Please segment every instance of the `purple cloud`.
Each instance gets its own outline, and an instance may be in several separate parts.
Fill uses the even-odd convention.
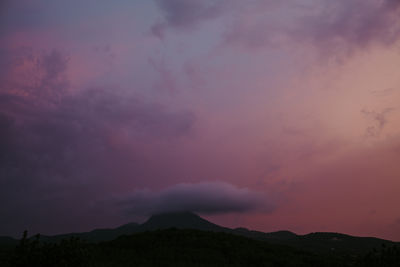
[[[82,213],[91,210],[90,205],[106,191],[113,190],[117,191],[127,183],[140,182],[150,176],[154,168],[165,163],[157,144],[176,144],[180,138],[187,136],[191,133],[196,118],[191,111],[172,111],[159,104],[136,97],[129,93],[109,89],[95,88],[82,90],[71,94],[64,85],[68,83],[68,79],[62,78],[69,65],[60,52],[54,51],[41,56],[28,54],[27,59],[23,55],[17,56],[18,60],[3,64],[11,68],[21,60],[28,65],[33,61],[34,74],[41,74],[31,76],[30,69],[0,80],[0,203],[7,203],[0,206],[2,217],[0,224],[2,231],[13,233],[24,230],[27,226],[35,231],[41,227],[51,232],[67,227],[67,223],[59,220],[62,216],[61,212],[69,207],[78,207],[71,210],[70,217],[92,220]],[[54,214],[50,217],[45,215],[49,212]],[[79,226],[78,221],[73,222]]]
[[[251,48],[267,46],[275,46],[294,42],[310,42],[326,52],[335,52],[339,50],[351,51],[354,46],[361,47],[366,47],[374,43],[388,45],[395,43],[400,37],[400,2],[396,0],[385,0],[381,1],[369,0],[347,0],[333,1],[321,0],[301,4],[283,0],[279,5],[270,3],[264,5],[260,2],[252,8],[241,4],[241,11],[237,11],[233,25],[228,30],[225,36],[226,43],[243,45]]]
[[[370,1],[353,0],[351,1],[335,1],[334,3],[326,2],[322,10],[318,15],[308,17],[303,20],[304,24],[300,26],[299,34],[311,39],[315,42],[330,45],[340,42],[351,45],[366,46],[373,42],[377,42],[385,44],[391,44],[400,38],[400,25],[399,12],[400,2],[396,0]]]
[[[196,212],[204,214],[218,214],[234,212],[239,213],[254,211],[258,211],[271,212],[273,208],[272,203],[261,193],[251,191],[246,188],[239,188],[231,184],[224,182],[204,182],[200,183],[182,183],[171,186],[157,192],[145,190],[135,192],[120,203],[128,214],[137,215],[149,215],[158,213],[187,211]]]
[[[29,47],[21,47],[13,49],[4,49],[0,51],[0,86],[1,84],[0,93],[5,91],[5,94],[24,96],[29,98],[37,103],[56,103],[64,95],[69,87],[69,82],[65,73],[68,66],[68,57],[58,50],[53,50],[50,52],[38,52]]]

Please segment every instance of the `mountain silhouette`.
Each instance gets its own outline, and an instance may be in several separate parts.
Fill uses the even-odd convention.
[[[91,242],[96,242],[107,241],[112,240],[122,235],[128,235],[140,232],[139,228],[140,224],[136,223],[129,223],[113,229],[96,229],[89,232],[77,233],[71,233],[52,236],[48,236],[44,235],[41,236],[41,240],[45,242],[58,242],[65,239],[72,237],[77,237],[83,240]]]
[[[280,231],[267,233],[251,230],[244,228],[237,228],[233,229],[217,225],[204,219],[198,215],[191,212],[175,212],[171,213],[165,213],[153,215],[146,221],[142,224],[132,223],[126,224],[113,229],[97,229],[89,232],[65,234],[52,236],[41,236],[41,240],[45,242],[55,243],[71,237],[76,237],[89,242],[95,242],[110,241],[122,236],[127,236],[138,233],[142,233],[151,231],[175,228],[178,229],[188,229],[212,232],[220,232],[242,236],[249,238],[268,242],[273,244],[286,245],[311,251],[324,252],[343,252],[356,254],[360,254],[383,245],[390,246],[396,244],[396,242],[370,237],[358,237],[337,233],[312,233],[304,235],[298,235],[289,231]],[[0,245],[15,244],[17,240],[7,237],[0,237]]]
[[[207,231],[222,232],[229,231],[229,228],[222,227],[210,222],[191,212],[175,212],[173,213],[166,213],[154,215],[150,217],[147,221],[140,226],[140,231],[148,231],[160,229],[176,228],[179,229],[193,229]]]

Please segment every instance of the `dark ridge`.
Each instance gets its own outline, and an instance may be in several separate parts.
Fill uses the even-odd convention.
[[[222,227],[212,223],[191,212],[175,212],[173,213],[166,213],[154,215],[150,217],[147,221],[140,226],[140,229],[144,231],[148,231],[160,229],[176,228],[181,229],[193,229],[207,231],[215,231],[220,232],[229,230],[229,228]]]
[[[282,231],[271,232],[269,233],[265,233],[265,237],[268,238],[284,240],[290,240],[296,238],[298,235],[292,232],[286,230],[282,230]]]
[[[394,242],[387,240],[371,237],[358,237],[339,233],[321,232],[317,232],[299,236],[291,241],[286,243],[293,246],[302,247],[314,251],[323,251],[327,252],[329,251],[337,253],[342,253],[361,254],[383,246],[389,246],[398,245],[399,243]]]
[[[140,225],[136,223],[129,223],[118,227],[114,229],[96,229],[89,232],[77,233],[72,233],[53,236],[42,236],[41,239],[46,242],[52,242],[50,243],[58,242],[64,239],[67,239],[71,237],[76,237],[86,241],[93,242],[97,242],[113,240],[122,235],[128,235],[136,233],[140,231],[139,227]]]

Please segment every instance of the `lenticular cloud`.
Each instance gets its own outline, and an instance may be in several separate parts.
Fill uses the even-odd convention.
[[[261,193],[251,191],[246,188],[239,188],[231,184],[223,182],[204,182],[200,183],[182,183],[171,186],[159,191],[151,191],[145,190],[137,191],[121,202],[129,214],[138,215],[147,215],[159,213],[172,212],[189,211],[207,214],[215,214],[235,212],[236,213],[241,213],[253,211],[264,211],[268,212],[272,210],[272,206]]]

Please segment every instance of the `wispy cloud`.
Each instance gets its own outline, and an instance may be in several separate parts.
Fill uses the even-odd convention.
[[[380,135],[387,123],[387,115],[392,112],[395,108],[387,108],[381,111],[382,112],[371,111],[364,109],[361,112],[368,120],[372,122],[372,125],[369,125],[366,130],[365,135],[368,137],[376,137],[380,136]]]

